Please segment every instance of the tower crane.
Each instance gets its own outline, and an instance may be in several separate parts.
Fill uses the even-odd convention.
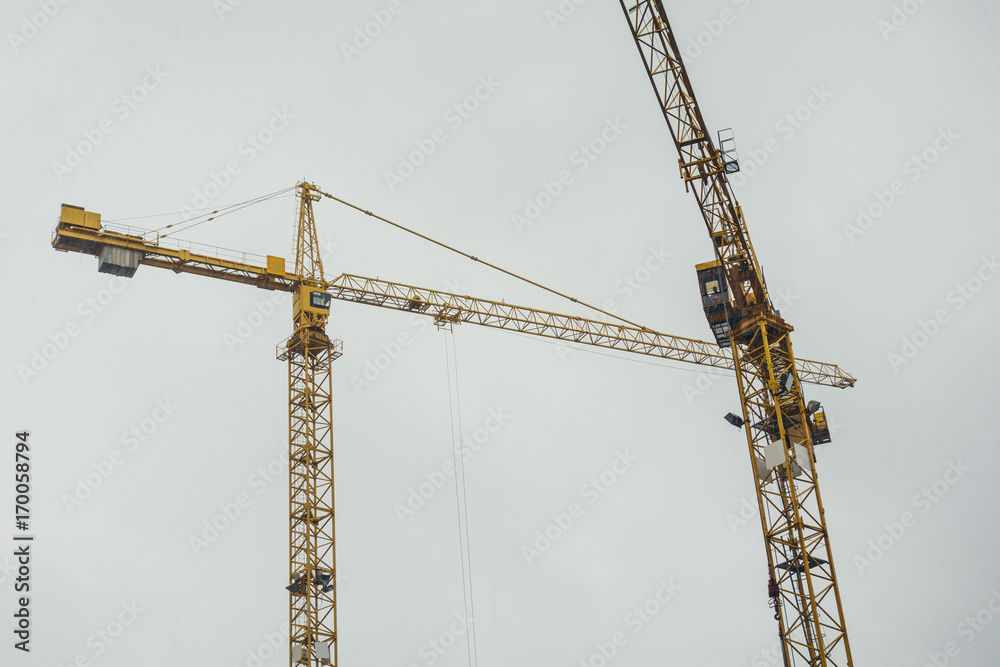
[[[727,177],[739,168],[727,146],[732,136],[720,137],[720,150],[713,144],[661,0],[639,0],[631,7],[619,0],[676,146],[681,178],[697,200],[714,249],[715,260],[696,266],[704,310],[719,346],[731,348],[744,415],[727,415],[732,424],[745,428],[768,562],[768,587],[786,667],[801,658],[806,665],[828,667],[853,664],[815,466],[813,445],[829,440],[825,420],[816,402],[805,403],[791,342],[792,328],[773,307],[741,210]]]
[[[343,354],[342,341],[329,339],[325,331],[332,299],[427,315],[440,326],[466,323],[659,358],[736,371],[743,359],[731,356],[714,343],[664,334],[632,323],[611,323],[348,274],[326,279],[318,246],[313,204],[322,197],[337,198],[304,181],[295,187],[298,207],[294,270],[288,271],[283,257],[238,255],[165,238],[159,234],[102,221],[100,214],[64,203],[51,240],[55,249],[97,256],[99,272],[132,278],[140,265],[242,283],[262,289],[292,293],[293,333],[277,347],[277,357],[288,363],[289,381],[289,656],[291,665],[337,665],[337,620],[331,364]],[[798,381],[840,388],[852,387],[856,379],[834,364],[796,359],[795,371]]]

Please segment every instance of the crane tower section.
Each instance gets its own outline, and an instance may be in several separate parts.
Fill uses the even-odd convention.
[[[716,260],[696,266],[705,313],[719,344],[731,345],[742,405],[743,416],[727,415],[728,420],[746,431],[768,562],[768,593],[778,627],[785,665],[836,667],[853,665],[818,483],[813,444],[829,440],[825,416],[816,402],[804,403],[790,336],[792,329],[772,307],[742,212],[728,181],[727,157],[714,147],[661,0],[642,0],[631,7],[620,1],[678,151],[680,174],[688,190],[694,192],[713,245]]]
[[[312,203],[319,198],[307,182],[297,185],[298,215],[295,274],[301,278],[293,293],[294,332],[278,349],[278,358],[289,363],[289,472],[290,572],[289,577],[290,665],[337,665],[336,620],[337,616],[333,449],[332,364],[342,353],[341,341],[331,341],[325,332],[332,297],[324,289],[323,269],[319,253]]]

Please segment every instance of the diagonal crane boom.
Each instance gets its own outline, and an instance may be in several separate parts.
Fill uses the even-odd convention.
[[[769,301],[763,275],[752,245],[742,211],[728,182],[728,174],[738,166],[729,163],[713,144],[661,0],[640,0],[632,7],[619,0],[678,152],[680,174],[688,190],[694,193],[713,246],[716,261],[697,266],[705,311],[718,341],[732,348],[743,412],[742,419],[730,414],[732,423],[745,427],[768,562],[768,587],[786,667],[801,662],[811,666],[833,667],[853,664],[815,466],[813,418],[819,407],[817,402],[805,403],[800,383],[806,380],[793,354],[790,334],[793,328],[782,319]]]
[[[51,241],[55,249],[97,256],[99,271],[132,278],[140,264],[292,293],[294,331],[278,348],[278,358],[289,363],[289,395],[290,647],[290,664],[337,665],[335,532],[331,364],[342,355],[342,342],[328,339],[325,330],[332,298],[427,315],[439,325],[469,323],[553,339],[731,370],[740,369],[740,362],[713,343],[662,334],[644,327],[610,323],[347,274],[326,281],[320,260],[312,204],[324,193],[308,182],[296,185],[299,212],[294,271],[286,271],[284,258],[239,253],[167,239],[148,231],[102,224],[99,214],[64,204]],[[856,379],[833,364],[800,360],[795,370],[800,380],[841,388],[852,387]],[[768,431],[764,420],[755,426]]]

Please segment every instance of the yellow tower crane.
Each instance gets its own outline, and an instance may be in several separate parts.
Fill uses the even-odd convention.
[[[264,289],[290,292],[293,296],[293,334],[277,348],[278,358],[289,362],[289,504],[290,544],[289,597],[291,665],[337,665],[337,623],[331,365],[342,353],[342,341],[328,339],[325,330],[332,298],[426,315],[440,325],[466,323],[734,371],[741,362],[713,343],[663,334],[627,321],[616,324],[347,274],[328,281],[323,275],[312,204],[323,196],[345,203],[304,181],[296,186],[298,208],[295,270],[288,273],[283,258],[272,256],[253,257],[243,252],[237,260],[227,253],[202,250],[152,232],[101,222],[101,215],[64,204],[52,238],[53,248],[97,256],[99,271],[132,278],[140,264],[241,283]],[[798,359],[794,370],[799,381],[841,388],[852,387],[856,379],[833,364]],[[464,252],[460,254],[499,269]]]
[[[730,151],[716,149],[703,117],[661,0],[639,0],[632,8],[620,1],[678,152],[680,176],[696,198],[714,248],[715,260],[696,266],[704,309],[719,346],[731,347],[744,416],[728,415],[732,424],[745,427],[768,561],[768,589],[775,612],[785,665],[797,664],[796,656],[810,666],[849,666],[853,664],[815,466],[813,445],[830,440],[824,414],[815,402],[805,403],[790,337],[793,328],[781,318],[770,301],[740,206],[727,179],[739,166]],[[720,148],[727,148],[728,138],[720,138]]]

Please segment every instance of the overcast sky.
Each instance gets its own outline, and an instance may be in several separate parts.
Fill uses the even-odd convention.
[[[0,271],[4,288],[0,484],[13,553],[13,433],[32,431],[32,653],[13,650],[13,558],[0,555],[5,665],[282,665],[287,615],[287,370],[273,352],[291,330],[289,297],[142,266],[130,282],[97,273],[94,258],[54,252],[49,240],[63,202],[148,228],[179,222],[184,210],[235,204],[309,179],[325,190],[525,276],[667,333],[709,340],[692,267],[713,257],[700,215],[678,176],[675,151],[618,2],[480,2],[367,2],[10,0],[0,9],[4,214],[0,224]],[[833,442],[818,449],[819,476],[856,665],[988,665],[1000,654],[998,327],[1000,323],[1000,233],[996,210],[1000,6],[993,2],[665,1],[709,126],[734,129],[744,171],[733,180],[774,300],[792,326],[797,356],[835,363],[860,379],[853,390],[806,387],[834,422]],[[446,334],[408,314],[337,302],[327,331],[345,343],[334,377],[340,659],[345,666],[470,665],[459,617],[466,615],[454,475],[446,474],[455,429],[478,447],[464,465],[479,665],[599,665],[600,648],[620,632],[627,640],[608,664],[775,665],[776,627],[766,601],[767,572],[744,436],[721,418],[740,407],[734,378],[697,367],[556,344],[465,324]],[[346,272],[564,312],[587,311],[324,200],[315,210],[328,278]],[[286,196],[193,229],[184,239],[291,259],[295,199]],[[523,551],[575,502],[583,511],[536,559]],[[218,518],[242,496],[239,516],[214,538],[204,527]],[[658,594],[669,601],[640,624],[630,613]],[[399,511],[422,486],[429,498],[410,515]],[[614,469],[615,483],[596,493],[588,480]]]

